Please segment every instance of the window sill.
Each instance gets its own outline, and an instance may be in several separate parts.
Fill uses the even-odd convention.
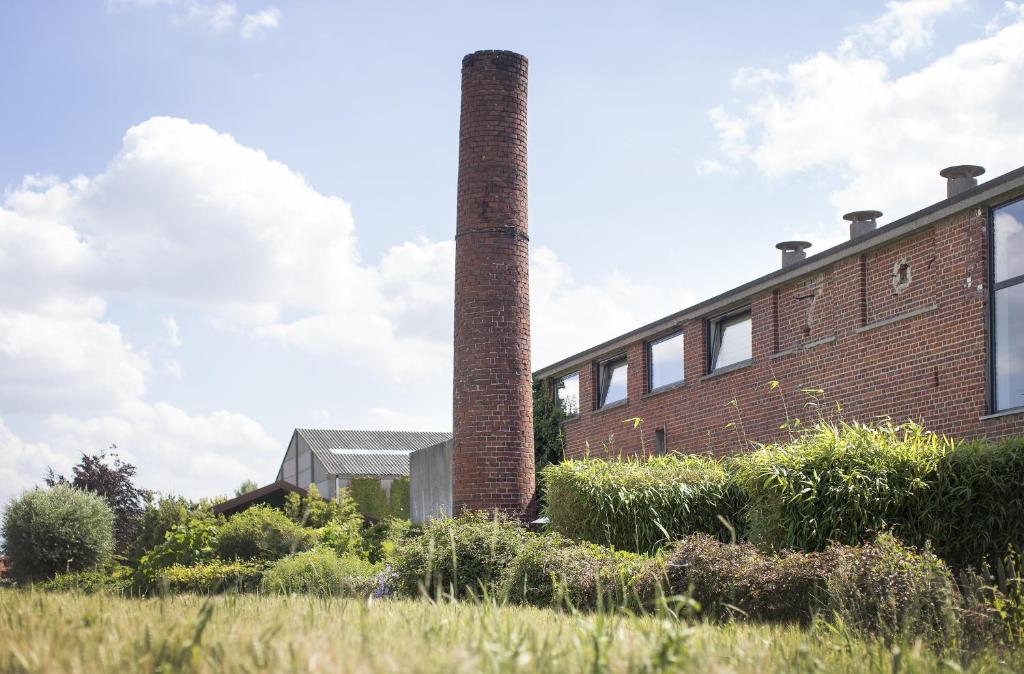
[[[659,394],[683,388],[687,382],[685,379],[674,383],[665,385],[649,391],[643,394],[641,397],[646,398],[655,396]]]
[[[607,404],[593,411],[591,415],[599,415],[604,413],[608,411],[624,407],[629,404],[628,398],[613,403]]]
[[[837,338],[834,334],[832,336],[804,343],[800,345],[781,351],[771,354],[770,358],[774,360],[805,351],[815,347],[835,342]]]
[[[995,419],[1013,415],[1024,414],[1024,407],[1015,407],[979,417],[979,420],[983,421]]]
[[[932,312],[938,309],[938,303],[923,307],[871,323],[855,329],[854,333],[858,334],[904,320],[921,316]]]
[[[744,369],[752,365],[754,361],[753,358],[741,361],[718,369],[700,378],[702,381],[714,378],[739,370]]]

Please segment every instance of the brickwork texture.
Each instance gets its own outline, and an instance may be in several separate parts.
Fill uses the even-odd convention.
[[[527,192],[527,58],[508,51],[480,51],[463,58],[459,154],[455,277],[453,459],[453,506],[456,513],[469,509],[501,510],[514,515],[525,515],[534,493],[534,471],[529,308]]]
[[[580,417],[566,422],[567,457],[653,453],[656,429],[664,429],[666,449],[681,453],[708,452],[718,456],[751,449],[752,443],[784,439],[789,431],[779,427],[798,418],[804,425],[820,418],[871,421],[886,415],[897,421],[910,419],[958,438],[993,437],[1024,433],[1024,413],[990,416],[986,394],[988,346],[987,323],[989,295],[987,264],[989,209],[972,208],[946,218],[903,239],[881,245],[746,300],[752,312],[752,359],[747,365],[725,372],[708,375],[708,325],[714,314],[691,320],[667,332],[683,329],[685,380],[676,386],[653,392],[647,390],[647,342],[658,337],[632,342],[623,349],[629,361],[627,402],[597,410],[596,393],[597,362],[616,353],[607,353],[580,367]],[[644,419],[640,431],[624,420],[635,417]]]

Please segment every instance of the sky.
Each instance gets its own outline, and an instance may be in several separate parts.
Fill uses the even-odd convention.
[[[533,360],[537,368],[774,270],[779,263],[776,241],[807,238],[818,252],[848,237],[843,212],[880,209],[886,223],[944,198],[943,166],[981,163],[993,177],[1024,164],[1024,3],[966,0],[821,3],[548,2],[328,2],[272,0],[38,0],[0,3],[0,332],[0,503],[39,482],[48,467],[67,472],[80,455],[116,445],[144,487],[196,497],[227,493],[245,479],[272,482],[293,428],[305,426],[413,430],[450,430],[452,300],[460,65],[462,55],[480,49],[514,49],[530,58],[529,159]]]

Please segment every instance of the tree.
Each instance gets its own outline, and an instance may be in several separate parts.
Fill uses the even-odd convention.
[[[250,492],[254,491],[260,487],[253,479],[246,479],[235,489],[235,497],[238,497]]]
[[[563,427],[565,419],[564,411],[542,381],[533,381],[534,434],[535,467],[538,474],[545,465],[560,463],[563,458],[565,439]]]
[[[69,481],[62,475],[56,475],[50,467],[44,479],[47,485],[51,487],[62,484],[97,494],[105,499],[113,512],[115,520],[114,526],[115,548],[118,553],[124,553],[133,542],[139,519],[143,511],[143,491],[134,486],[133,479],[136,473],[136,467],[131,464],[123,462],[116,451],[117,445],[111,445],[110,450],[92,455],[83,454],[80,463],[73,468],[73,478]]]
[[[106,563],[110,558],[113,546],[113,512],[103,497],[60,483],[48,489],[35,488],[10,501],[4,511],[0,534],[4,538],[3,551],[11,559],[11,573],[16,580],[24,582],[49,578],[60,572],[71,572],[91,569]]]

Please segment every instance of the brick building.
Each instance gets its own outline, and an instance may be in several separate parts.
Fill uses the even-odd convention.
[[[978,166],[945,169],[948,198],[882,227],[875,227],[876,211],[849,213],[851,240],[807,258],[804,242],[782,242],[783,267],[775,272],[536,371],[534,377],[546,381],[572,417],[565,424],[567,457],[615,453],[640,453],[641,443],[646,453],[709,451],[720,455],[779,437],[786,418],[814,419],[816,409],[833,416],[839,403],[842,419],[867,421],[882,416],[914,420],[956,437],[999,436],[1024,432],[1024,167],[977,185]],[[644,419],[639,431],[622,422],[635,416]],[[812,409],[804,406],[811,398],[819,405]]]

